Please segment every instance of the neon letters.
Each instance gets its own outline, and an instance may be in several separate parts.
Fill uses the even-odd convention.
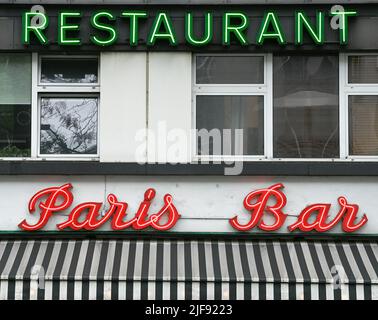
[[[100,211],[104,203],[96,202],[87,202],[80,204],[73,208],[66,221],[57,225],[58,230],[71,229],[76,231],[81,230],[94,230],[99,228],[112,218],[111,224],[112,230],[123,230],[129,228],[137,230],[142,230],[150,227],[156,230],[163,231],[171,229],[176,223],[180,216],[173,202],[172,196],[167,193],[164,197],[164,205],[157,213],[149,215],[149,210],[151,203],[155,197],[156,193],[154,189],[150,188],[145,192],[144,197],[135,216],[130,220],[124,221],[127,215],[128,204],[124,202],[120,202],[115,195],[109,194],[107,198],[110,208],[101,216]],[[31,198],[28,208],[30,213],[34,213],[37,209],[37,202],[39,211],[39,221],[33,225],[28,224],[25,219],[18,226],[25,231],[35,231],[43,228],[54,214],[67,209],[72,205],[73,199],[73,195],[71,191],[72,185],[69,183],[58,187],[53,187],[44,189],[38,192]]]
[[[61,186],[47,188],[38,192],[30,199],[28,209],[31,214],[38,213],[40,219],[34,224],[30,224],[25,220],[18,225],[23,231],[36,231],[44,228],[54,215],[65,210],[71,210],[65,221],[56,225],[58,230],[65,230],[70,229],[76,231],[82,230],[91,231],[101,228],[105,223],[110,223],[112,230],[123,230],[127,229],[142,230],[150,228],[160,231],[165,231],[173,228],[181,216],[173,203],[173,197],[167,193],[163,198],[163,205],[157,213],[149,214],[150,206],[156,195],[156,191],[151,188],[147,189],[137,211],[130,220],[127,202],[121,202],[113,193],[107,196],[107,209],[101,214],[104,204],[100,202],[85,202],[77,205],[71,209],[74,197],[71,191],[72,185],[68,183]],[[238,215],[229,220],[230,225],[236,230],[245,232],[254,229],[259,229],[266,232],[279,231],[285,224],[288,214],[283,211],[288,199],[282,190],[284,186],[281,182],[267,188],[259,189],[251,192],[244,198],[243,205],[250,215],[248,223],[241,223]],[[327,203],[311,204],[302,210],[295,222],[287,226],[289,232],[299,231],[304,232],[328,232],[340,223],[344,232],[355,232],[365,225],[369,218],[364,214],[361,218],[357,217],[359,207],[355,204],[349,204],[344,196],[338,198],[339,212],[331,219],[329,215],[331,204]],[[273,222],[268,223],[264,220],[268,215]]]
[[[260,229],[266,231],[275,231],[281,228],[288,216],[282,210],[287,201],[286,195],[279,189],[283,188],[283,184],[276,184],[268,188],[257,190],[250,193],[246,196],[243,203],[246,210],[251,213],[250,221],[246,224],[241,224],[236,216],[230,220],[231,226],[237,230],[242,231],[248,231],[257,226]],[[338,214],[331,221],[327,221],[331,205],[327,203],[310,205],[303,210],[295,223],[287,227],[290,232],[297,230],[305,232],[315,231],[320,232],[325,232],[330,230],[342,221],[342,228],[344,232],[353,232],[359,229],[368,222],[368,217],[364,214],[360,221],[356,223],[359,206],[355,204],[348,204],[345,197],[339,197],[338,201],[340,208]],[[275,222],[271,225],[266,225],[263,220],[264,212],[273,215]],[[274,203],[269,205],[268,202],[269,200]]]
[[[206,46],[217,38],[221,39],[224,46],[235,44],[242,46],[254,45],[261,46],[266,42],[274,42],[282,46],[286,45],[289,34],[282,26],[280,16],[275,12],[270,10],[265,12],[261,18],[252,17],[245,12],[237,11],[219,13],[209,12],[198,14],[186,12],[183,19],[173,20],[167,11],[160,11],[151,15],[147,11],[129,10],[124,10],[117,14],[108,10],[93,12],[90,17],[89,41],[98,46],[109,46],[123,41],[131,47],[138,46],[142,40],[148,47],[162,42],[174,46],[180,45],[178,36],[183,39],[189,45],[196,47]],[[82,11],[64,10],[58,13],[57,26],[50,26],[49,16],[45,13],[29,11],[22,14],[22,43],[28,45],[35,41],[42,45],[47,45],[56,39],[48,39],[48,28],[57,28],[57,43],[61,46],[79,46],[83,43],[80,34],[80,29],[83,23],[83,16]],[[330,30],[339,34],[339,43],[345,46],[348,42],[348,34],[350,18],[357,16],[357,11],[349,9],[344,11],[329,12],[317,11],[313,17],[303,11],[293,12],[294,34],[293,44],[303,45],[305,36],[316,45],[322,45],[326,42],[325,31],[326,27],[330,28],[328,18],[336,17],[342,22],[337,30]],[[145,39],[141,40],[139,33],[140,26],[144,26],[147,24],[151,25]],[[249,31],[252,19],[260,20],[252,38]],[[128,28],[129,38],[122,40],[119,36],[119,28]],[[214,31],[214,20],[219,18],[222,20],[222,26],[217,35]],[[36,18],[41,22],[37,25],[32,22]],[[176,31],[183,29],[183,34],[179,35]],[[195,29],[204,30],[196,33]],[[183,26],[177,26],[180,22]]]

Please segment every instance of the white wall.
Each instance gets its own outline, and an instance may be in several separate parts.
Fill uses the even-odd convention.
[[[190,162],[190,144],[191,116],[191,100],[192,84],[191,80],[192,64],[192,56],[190,52],[155,52],[149,54],[148,71],[149,84],[148,99],[148,126],[151,133],[148,143],[148,161],[153,163],[158,162],[163,163],[168,162],[173,163],[178,162],[183,163]],[[177,148],[183,148],[179,151]]]
[[[181,53],[169,52],[147,53],[136,53],[122,52],[118,53],[104,52],[101,56],[101,84],[100,125],[99,129],[100,141],[100,162],[139,162],[144,161],[166,163],[186,163],[191,161],[190,145],[191,118],[191,100],[192,84],[191,80],[192,64],[192,56],[190,52]]]
[[[100,162],[136,162],[135,153],[138,146],[141,142],[136,141],[135,137],[137,132],[145,129],[146,125],[146,53],[140,52],[136,53],[128,52],[103,52],[101,55],[101,67],[100,74],[101,80],[100,113],[99,140]]]

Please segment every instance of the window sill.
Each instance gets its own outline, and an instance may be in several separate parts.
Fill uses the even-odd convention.
[[[6,157],[0,158],[0,163],[3,162],[26,162],[55,161],[61,161],[59,162],[65,161],[63,162],[70,161],[93,161],[98,162],[99,160],[99,156],[97,155],[98,156],[88,157],[52,157],[54,156],[44,157],[42,156],[37,158],[31,157],[24,157],[26,158],[20,157]]]

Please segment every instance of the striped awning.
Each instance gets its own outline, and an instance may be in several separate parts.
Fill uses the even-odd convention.
[[[289,241],[231,240],[220,241],[216,240],[202,241],[163,239],[165,240],[105,240],[16,240],[0,241],[0,299],[152,299],[239,299],[378,299],[378,242],[371,242]]]

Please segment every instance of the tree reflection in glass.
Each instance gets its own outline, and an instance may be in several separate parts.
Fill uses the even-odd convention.
[[[68,154],[72,155],[77,154],[97,154],[97,136],[98,114],[98,99],[94,97],[79,98],[75,97],[56,98],[45,97],[41,98],[40,139],[40,154]]]

